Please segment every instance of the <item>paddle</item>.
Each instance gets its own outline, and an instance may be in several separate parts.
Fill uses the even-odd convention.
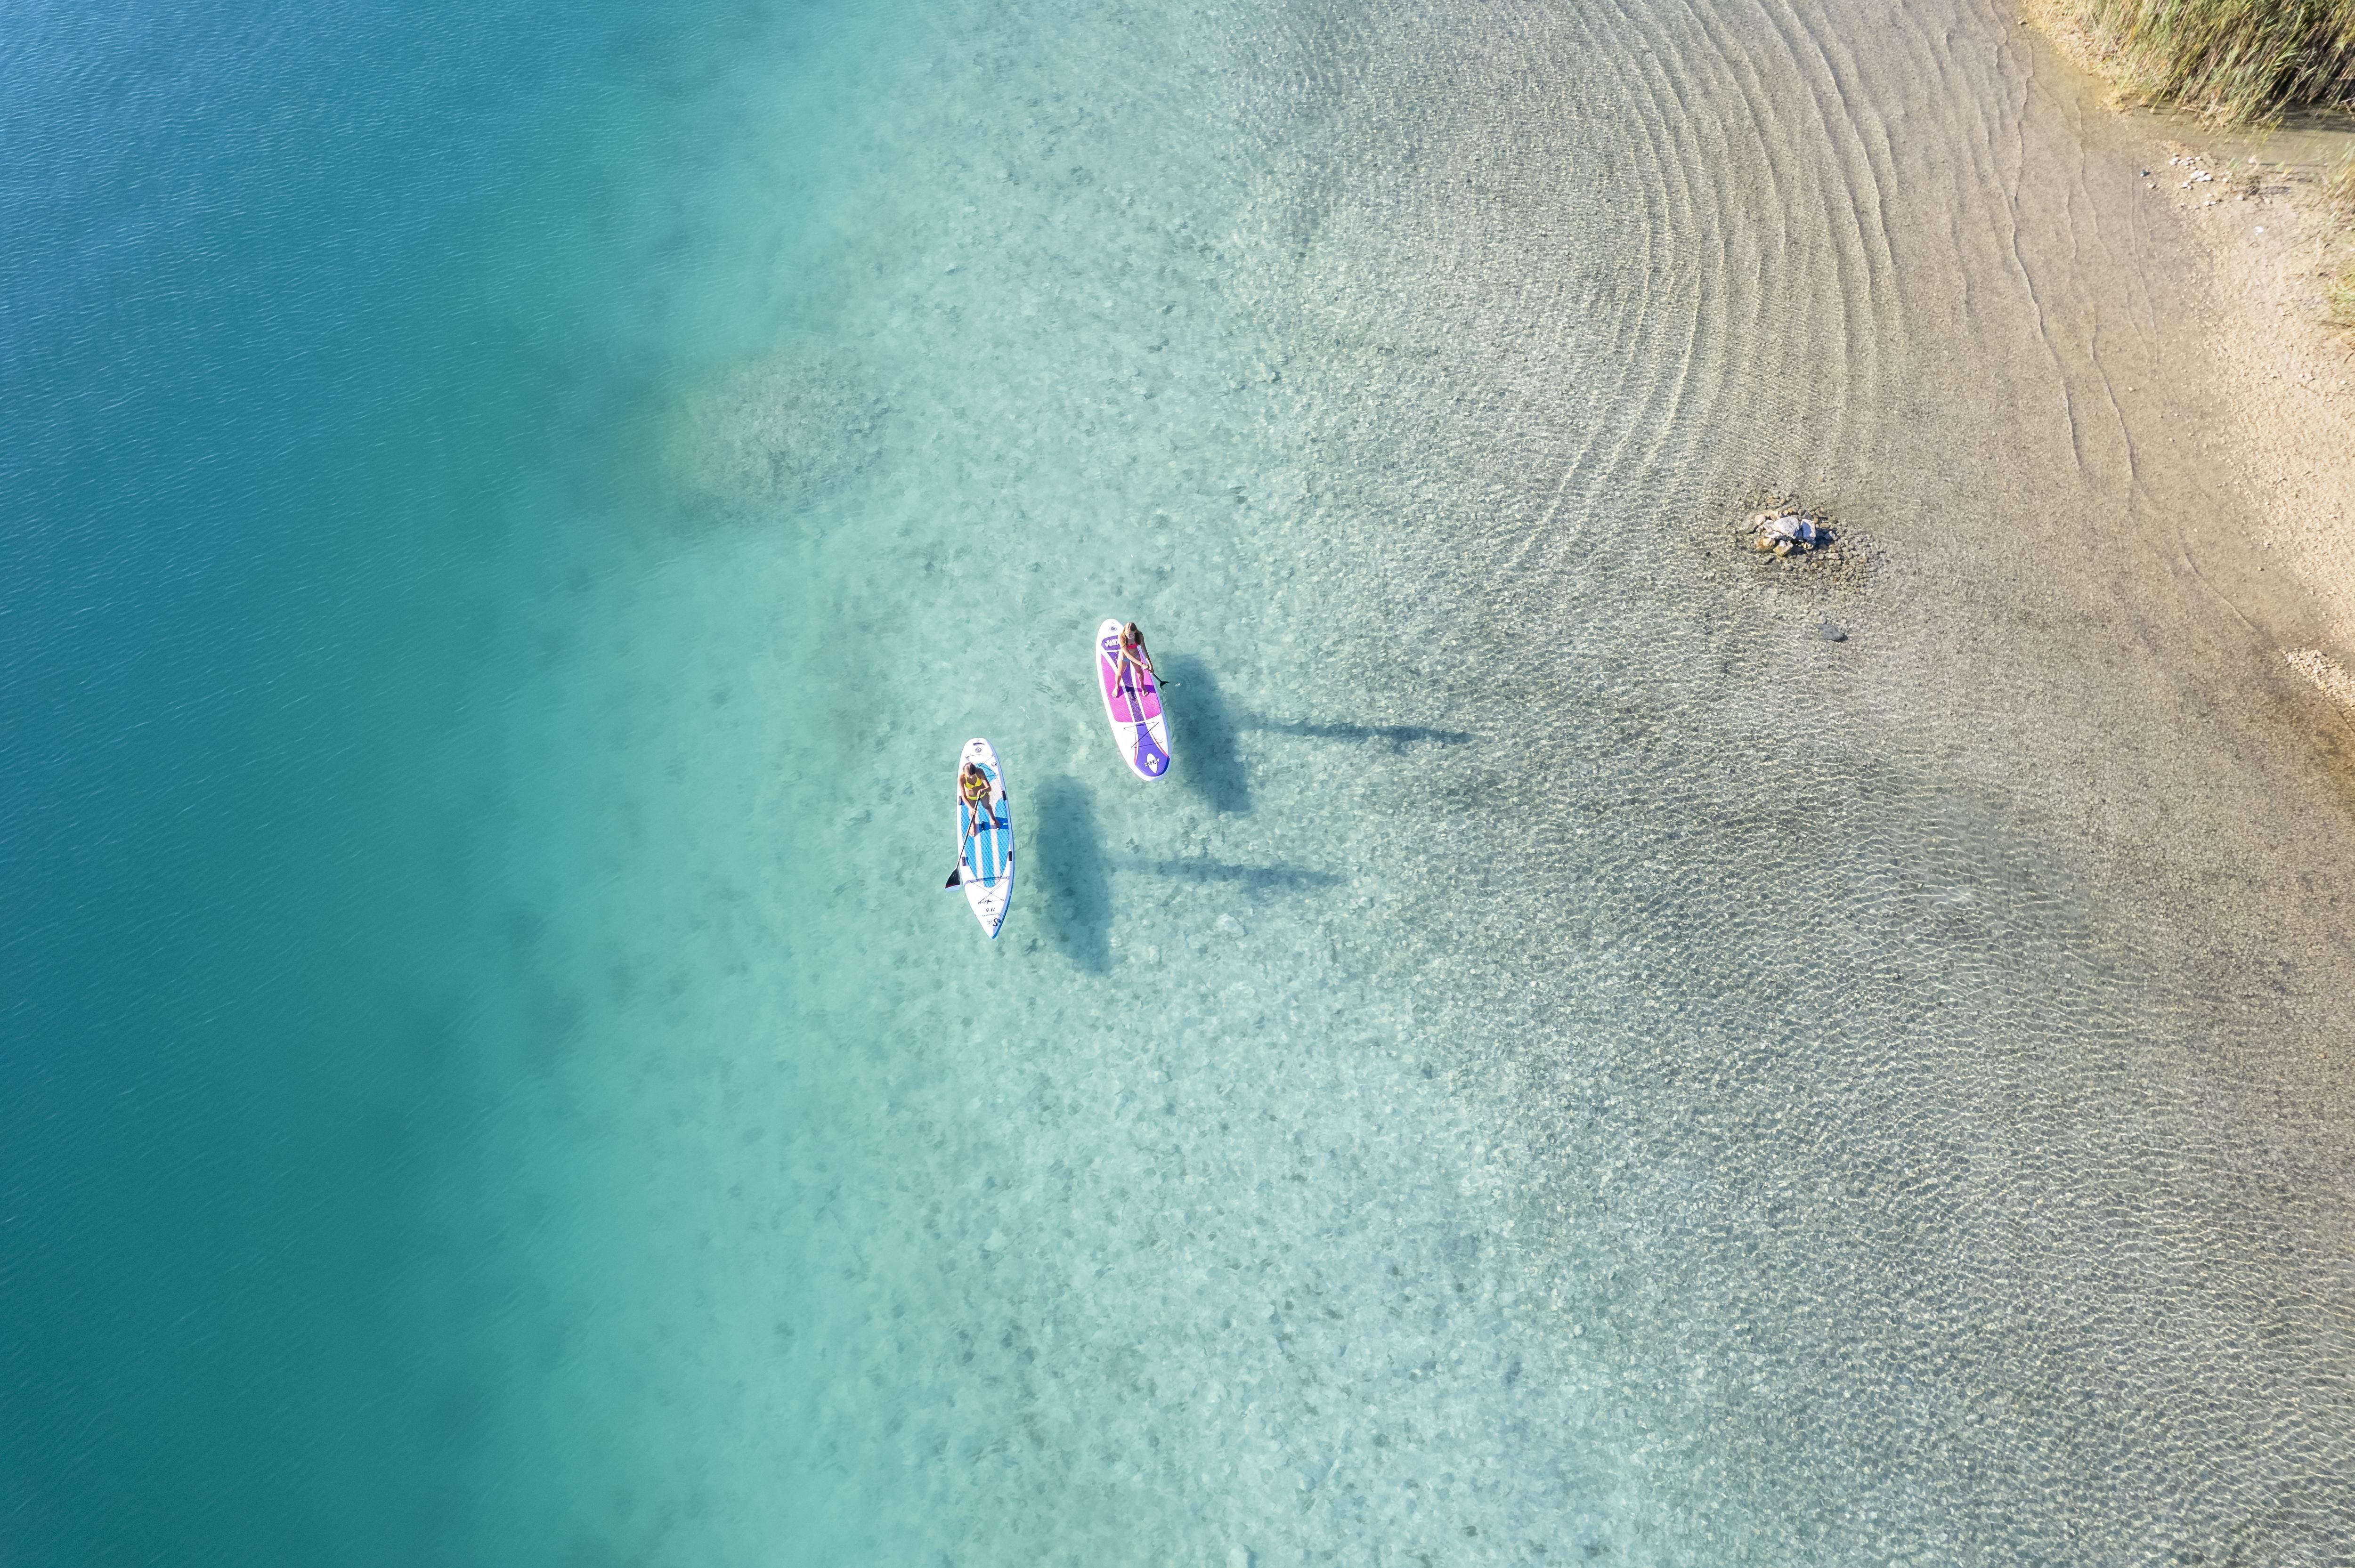
[[[964,868],[963,858],[943,885],[943,890],[952,890],[960,886]],[[971,810],[966,841],[968,844],[980,830],[980,813],[976,810]],[[1000,826],[993,802],[989,821],[993,829]]]
[[[964,866],[963,857],[964,846],[961,846],[959,862],[943,885],[943,890],[956,889],[961,884]],[[967,829],[964,844],[968,845],[978,832],[979,814],[968,805]]]
[[[964,848],[961,844],[959,863],[950,874],[943,885],[943,890],[956,889],[961,884],[964,868],[963,856]],[[967,830],[964,843],[969,844],[973,836],[975,821],[968,805]]]
[[[1134,708],[1141,713],[1143,693],[1137,683],[1136,677],[1139,673],[1148,677],[1156,693],[1174,688],[1178,683],[1167,677],[1149,663],[1124,664],[1121,685],[1130,696]]]

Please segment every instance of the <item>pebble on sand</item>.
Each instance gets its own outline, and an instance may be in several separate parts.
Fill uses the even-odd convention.
[[[1828,546],[1833,539],[1827,521],[1817,515],[1789,508],[1776,508],[1753,515],[1750,525],[1755,549],[1783,557],[1809,553]]]

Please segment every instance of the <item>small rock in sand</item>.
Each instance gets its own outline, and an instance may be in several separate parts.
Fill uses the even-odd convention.
[[[1830,532],[1820,519],[1806,514],[1779,508],[1753,515],[1750,524],[1755,548],[1761,552],[1771,551],[1778,556],[1787,557],[1796,553],[1809,553],[1830,544]]]

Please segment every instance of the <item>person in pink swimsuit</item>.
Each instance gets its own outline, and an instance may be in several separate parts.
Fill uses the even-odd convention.
[[[1127,674],[1130,679],[1129,689],[1137,694],[1140,700],[1144,690],[1143,675],[1151,674],[1157,682],[1157,675],[1137,623],[1132,620],[1125,623],[1120,634],[1120,670],[1115,674]]]

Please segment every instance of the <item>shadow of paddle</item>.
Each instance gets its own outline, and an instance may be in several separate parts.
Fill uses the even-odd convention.
[[[1111,893],[1108,869],[1091,792],[1073,779],[1055,776],[1041,782],[1033,796],[1036,851],[1026,858],[1025,870],[1037,878],[1040,920],[1050,938],[1081,969],[1094,973],[1107,972],[1111,964],[1109,936]]]
[[[1127,858],[1118,863],[1123,868],[1198,884],[1238,885],[1253,896],[1271,891],[1318,889],[1338,885],[1344,879],[1337,874],[1296,866],[1230,863],[1195,857],[1156,859]]]
[[[1173,744],[1182,759],[1178,769],[1189,788],[1217,814],[1242,814],[1250,811],[1250,789],[1238,748],[1236,724],[1207,662],[1189,655],[1174,655],[1163,661],[1173,685],[1167,699],[1171,709]]]
[[[1256,715],[1245,715],[1238,725],[1241,728],[1300,737],[1379,743],[1387,745],[1394,753],[1401,753],[1411,745],[1426,743],[1455,747],[1470,744],[1476,737],[1473,734],[1423,726],[1374,726],[1273,719]]]

